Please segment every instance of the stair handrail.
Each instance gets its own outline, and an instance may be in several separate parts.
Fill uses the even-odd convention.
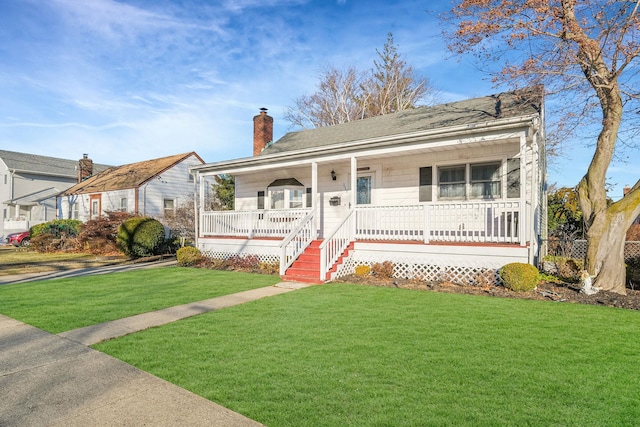
[[[351,208],[346,216],[342,220],[328,235],[320,245],[320,280],[325,281],[328,270],[336,263],[339,257],[346,249],[353,240],[354,234],[353,220],[355,209]]]
[[[317,230],[315,226],[315,209],[312,209],[300,222],[283,240],[280,244],[281,255],[280,258],[280,276],[284,275],[286,271],[298,257],[310,244],[317,236]]]

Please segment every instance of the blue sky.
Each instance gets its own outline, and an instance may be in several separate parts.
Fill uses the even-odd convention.
[[[390,32],[405,59],[438,90],[443,102],[491,94],[509,88],[495,88],[470,60],[451,59],[440,36],[440,25],[426,10],[445,10],[451,5],[448,0],[357,1],[253,0],[4,0],[0,9],[0,104],[0,148],[10,150],[78,160],[85,152],[97,163],[124,164],[194,150],[208,163],[252,155],[252,117],[264,106],[275,119],[275,140],[290,130],[282,115],[295,98],[313,92],[321,70],[328,66],[369,69]],[[574,142],[549,168],[549,182],[573,187],[585,173],[593,149]],[[623,185],[633,185],[639,177],[636,151],[622,154],[628,161],[615,164],[610,169],[613,199],[621,198]]]

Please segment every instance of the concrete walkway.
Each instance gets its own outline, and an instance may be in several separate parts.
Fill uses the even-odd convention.
[[[283,282],[274,286],[265,287],[186,304],[137,315],[113,321],[106,322],[60,333],[58,335],[85,345],[92,345],[110,339],[118,337],[185,318],[215,310],[236,305],[266,297],[277,295],[307,286],[309,285],[295,282]]]
[[[86,345],[209,311],[269,296],[276,295],[306,286],[307,285],[286,283],[166,309],[53,335],[0,314],[0,388],[3,396],[0,400],[0,426],[174,426],[178,425],[201,426],[260,426],[261,424],[116,359],[92,349]]]

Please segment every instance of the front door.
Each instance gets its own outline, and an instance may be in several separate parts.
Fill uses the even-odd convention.
[[[357,177],[357,188],[356,203],[359,205],[366,205],[371,204],[372,189],[373,183],[373,175],[361,175]]]
[[[89,219],[95,219],[101,216],[101,197],[100,193],[95,195],[90,195],[90,212]]]

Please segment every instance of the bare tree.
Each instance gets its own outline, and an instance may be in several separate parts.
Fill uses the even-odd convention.
[[[162,222],[170,228],[172,235],[180,239],[180,246],[183,247],[187,241],[195,242],[195,210],[192,196],[191,198],[187,198],[177,205],[173,211],[165,213]]]
[[[374,61],[374,69],[365,72],[359,71],[353,66],[344,70],[328,67],[320,76],[317,91],[310,95],[304,95],[294,101],[294,105],[288,108],[285,117],[294,127],[312,128],[339,124],[416,107],[426,93],[434,91],[426,78],[418,79],[413,67],[406,65],[393,42],[393,36],[389,32],[387,42],[382,51],[377,51],[379,59]]]
[[[363,92],[364,76],[352,66],[343,71],[333,68],[327,68],[321,75],[317,91],[310,95],[304,95],[294,101],[294,106],[288,108],[285,117],[293,126],[305,128],[313,128],[344,123],[363,118],[365,114],[365,108],[360,104],[364,96]]]
[[[549,94],[562,94],[563,115],[556,123],[556,131],[575,131],[581,129],[580,125],[589,124],[596,127],[594,154],[586,174],[577,186],[588,242],[585,266],[589,274],[595,278],[594,285],[603,289],[625,294],[624,242],[625,232],[640,213],[640,179],[623,199],[608,205],[605,180],[616,146],[625,145],[624,135],[635,135],[637,130],[638,94],[637,64],[640,51],[638,7],[640,1],[600,0],[463,0],[443,17],[446,23],[453,24],[451,31],[444,31],[451,50],[460,54],[472,52],[489,68],[496,63],[502,64],[502,68],[492,73],[495,82],[516,85],[543,85]]]

